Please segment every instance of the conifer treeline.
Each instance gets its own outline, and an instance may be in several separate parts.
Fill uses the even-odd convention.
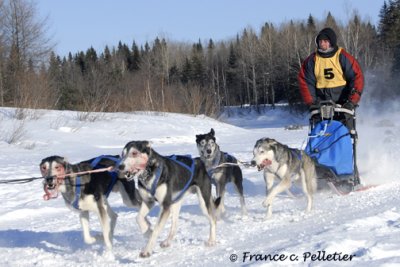
[[[400,21],[400,0],[386,2],[381,10],[379,29],[364,21],[355,13],[346,25],[338,24],[330,12],[324,21],[317,22],[311,15],[304,21],[283,23],[278,26],[268,23],[256,31],[247,27],[232,40],[217,41],[209,39],[206,43],[200,40],[194,44],[182,43],[156,38],[153,42],[142,45],[120,43],[115,47],[105,47],[103,51],[97,51],[92,48],[62,58],[51,51],[48,61],[38,65],[37,54],[31,53],[13,38],[0,38],[0,106],[7,106],[77,110],[88,111],[123,111],[146,110],[214,115],[224,106],[274,104],[284,100],[293,106],[301,102],[297,82],[297,74],[302,61],[315,49],[315,36],[322,27],[332,27],[338,35],[338,43],[357,58],[365,73],[371,73],[367,82],[380,87],[376,95],[382,98],[393,96],[396,90],[390,80],[400,67],[400,37],[399,31]],[[9,3],[27,4],[26,0],[8,0]],[[46,52],[44,41],[40,51]]]

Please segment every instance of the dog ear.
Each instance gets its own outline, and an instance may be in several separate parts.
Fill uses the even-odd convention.
[[[61,162],[60,162],[63,166],[65,170],[66,173],[70,172],[72,167],[71,166],[71,165],[66,157],[60,157]]]
[[[210,133],[213,137],[215,136],[215,132],[213,128],[211,128]]]
[[[150,141],[146,141],[142,142],[144,143],[145,152],[150,156],[148,157],[151,157],[152,147],[151,148],[152,142]]]
[[[275,145],[279,143],[274,139],[270,138],[266,138],[266,139],[270,146],[271,145]]]
[[[199,143],[201,136],[202,135],[198,135],[194,136],[196,137],[196,143]]]
[[[152,143],[149,141],[144,141],[144,145],[148,148],[151,148]]]
[[[68,159],[65,157],[60,157],[61,160],[64,167],[66,167],[69,163]]]
[[[272,145],[271,147],[274,153],[276,160],[276,161],[280,162],[284,156],[285,154],[284,146],[280,143],[274,140],[275,141]]]

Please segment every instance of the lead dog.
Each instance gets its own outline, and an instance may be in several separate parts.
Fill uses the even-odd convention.
[[[75,164],[70,164],[65,158],[58,156],[52,156],[43,159],[40,164],[40,170],[44,180],[44,188],[47,199],[61,192],[63,198],[67,207],[79,213],[80,220],[83,232],[84,243],[92,244],[99,240],[103,240],[108,249],[112,249],[112,243],[114,230],[116,223],[117,215],[111,208],[107,200],[108,194],[112,191],[118,191],[122,194],[123,202],[130,207],[138,207],[141,201],[134,183],[126,181],[117,181],[118,172],[110,172],[108,171],[96,173],[77,175],[73,173],[92,171],[95,168],[114,167],[119,160],[119,156],[104,156]],[[90,234],[89,223],[89,211],[93,211],[98,214],[102,230],[102,237],[94,237]]]
[[[143,200],[137,216],[137,222],[143,234],[150,236],[147,244],[140,254],[141,257],[150,257],[154,244],[158,236],[170,214],[172,214],[172,225],[167,239],[161,243],[161,247],[168,247],[176,232],[177,228],[177,222],[183,198],[189,192],[196,192],[203,212],[208,219],[210,224],[210,233],[207,245],[214,245],[216,238],[216,221],[214,213],[215,205],[218,205],[218,201],[213,202],[211,194],[211,182],[203,163],[199,158],[194,159],[182,156],[177,156],[176,159],[162,156],[152,149],[148,141],[133,141],[126,144],[122,153],[122,160],[119,168],[121,173],[129,179],[138,179],[139,194]],[[146,218],[155,201],[159,202],[161,211],[157,222],[152,232],[150,229],[150,224]]]
[[[290,188],[292,182],[300,183],[307,198],[307,204],[306,211],[308,212],[312,209],[313,199],[313,194],[316,190],[317,186],[315,163],[304,151],[293,149],[276,141],[276,140],[268,138],[262,138],[256,142],[253,152],[253,164],[257,166],[259,171],[264,170],[264,177],[267,187],[267,196],[262,206],[267,207],[267,218],[270,218],[272,214],[272,203],[276,195]],[[279,182],[274,188],[273,186],[275,178],[279,180]]]
[[[227,183],[232,182],[240,196],[241,211],[243,216],[247,214],[247,210],[245,206],[245,201],[243,191],[243,177],[241,169],[237,164],[238,162],[236,158],[220,150],[219,145],[216,143],[215,132],[211,127],[210,133],[204,134],[196,135],[196,140],[197,148],[199,152],[201,160],[204,162],[208,173],[212,179],[216,186],[217,197],[221,197],[221,202],[216,214],[225,213],[224,202],[224,196]]]

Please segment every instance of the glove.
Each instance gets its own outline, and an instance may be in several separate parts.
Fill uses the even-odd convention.
[[[321,107],[317,104],[314,103],[308,106],[309,112],[319,109]]]
[[[343,108],[350,110],[354,110],[355,106],[351,101],[347,101],[347,102],[343,104]]]

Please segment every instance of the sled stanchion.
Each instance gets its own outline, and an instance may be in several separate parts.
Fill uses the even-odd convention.
[[[355,181],[355,185],[359,185],[361,183],[359,175],[359,173],[357,165],[357,149],[358,135],[356,129],[356,118],[355,109],[354,111],[354,116],[352,117],[353,121],[354,135],[353,138],[353,149],[354,163]],[[351,134],[353,134],[352,132]]]

